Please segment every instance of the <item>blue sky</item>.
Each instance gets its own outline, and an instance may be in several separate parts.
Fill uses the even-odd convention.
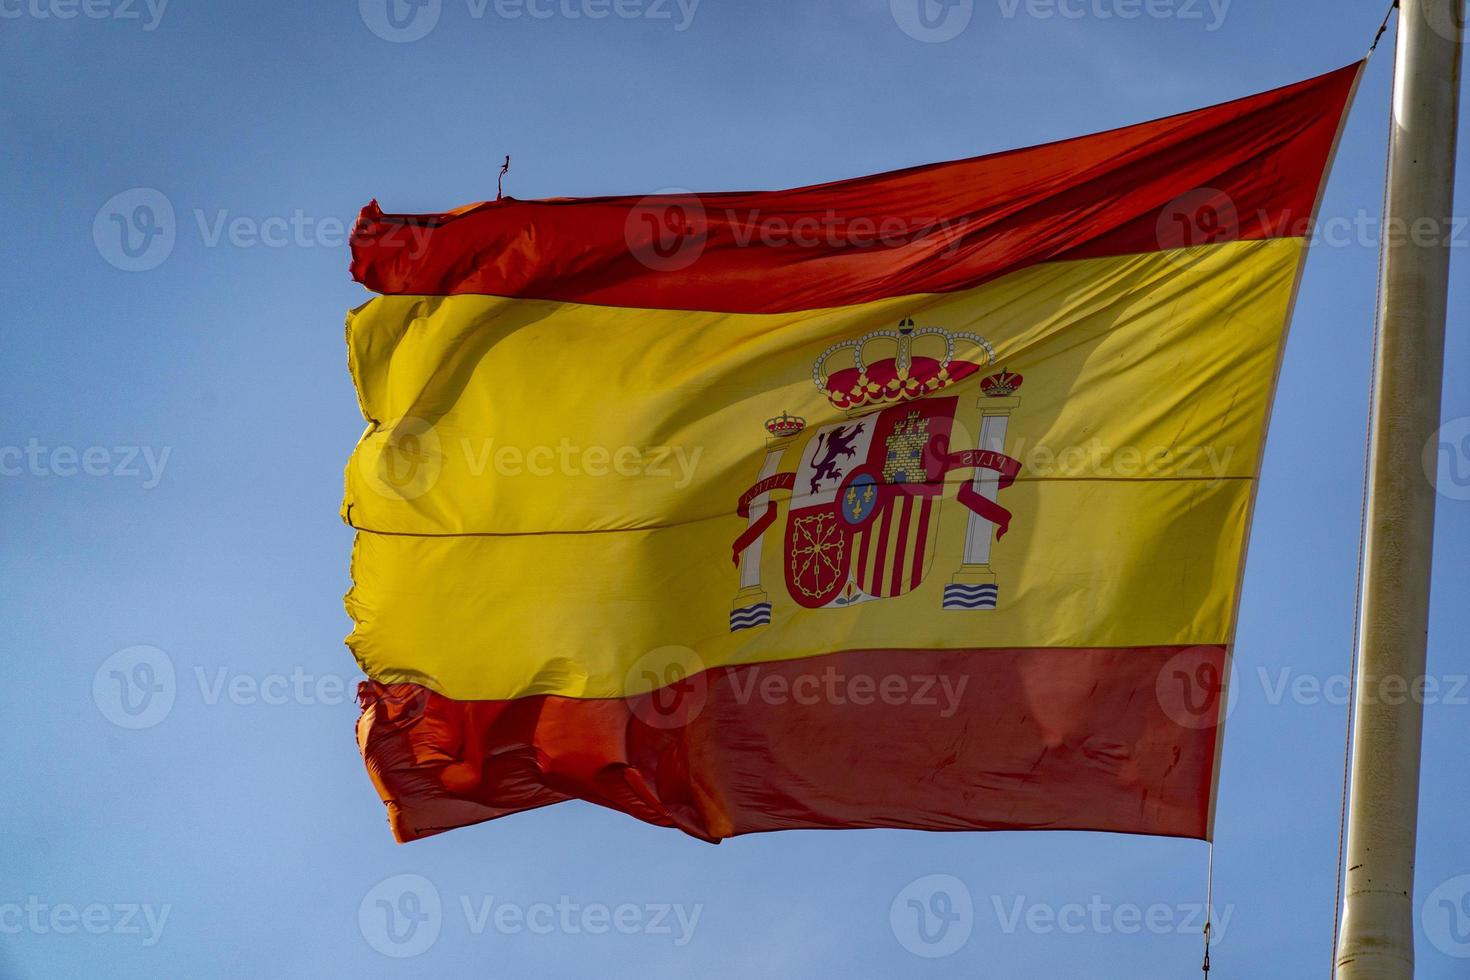
[[[343,463],[363,427],[345,367],[342,314],[367,296],[349,277],[343,229],[372,196],[392,211],[434,211],[493,196],[501,157],[514,156],[506,191],[519,197],[769,188],[816,182],[1065,137],[1226,100],[1337,67],[1361,56],[1383,11],[1379,0],[1172,0],[972,1],[964,27],[925,28],[897,1],[703,0],[699,3],[445,0],[389,20],[382,1],[255,4],[177,0],[0,0],[0,200],[12,231],[1,239],[0,456],[0,596],[7,684],[0,749],[0,976],[527,976],[1182,977],[1197,968],[1206,849],[1200,843],[1084,834],[787,833],[706,845],[585,804],[569,804],[397,847],[353,744],[355,665],[343,645],[350,532],[337,519]],[[1266,458],[1238,634],[1237,687],[1222,775],[1216,859],[1218,977],[1297,977],[1328,968],[1345,713],[1338,678],[1348,666],[1390,50],[1380,49],[1358,97],[1322,212],[1335,229],[1312,254],[1297,310]],[[1469,690],[1470,578],[1470,229],[1457,231],[1444,404],[1445,430],[1429,667],[1440,691],[1427,710],[1418,893],[1421,977],[1464,977],[1470,957]],[[939,948],[913,935],[890,909],[940,894],[973,910]],[[425,925],[409,950],[375,925],[379,898]],[[134,215],[159,248],[123,251],[111,214]],[[113,674],[171,693],[142,704],[117,702]]]

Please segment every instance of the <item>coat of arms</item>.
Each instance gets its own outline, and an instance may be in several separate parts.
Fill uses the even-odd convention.
[[[805,420],[784,413],[767,421],[767,453],[757,482],[740,498],[738,513],[749,522],[733,547],[742,585],[729,620],[732,632],[770,623],[772,605],[760,579],[764,536],[776,517],[775,491],[790,491],[782,562],[786,591],[795,604],[808,609],[835,608],[904,595],[920,587],[933,566],[940,509],[952,471],[972,470],[972,477],[960,481],[954,497],[969,510],[963,563],[943,589],[941,608],[952,610],[995,609],[999,589],[989,566],[991,544],[1005,533],[1011,515],[997,501],[998,492],[1012,483],[1021,465],[1003,453],[1006,429],[1022,378],[1005,370],[980,380],[978,446],[952,445],[962,396],[937,394],[978,373],[994,354],[984,337],[932,327],[918,328],[907,318],[894,330],[880,330],[827,349],[815,360],[813,382],[847,418],[808,432]],[[882,345],[890,356],[869,362],[864,354]],[[799,453],[794,470],[782,467],[791,452]],[[967,359],[956,356],[962,344],[974,349]]]

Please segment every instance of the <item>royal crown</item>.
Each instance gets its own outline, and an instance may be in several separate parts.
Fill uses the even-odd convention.
[[[938,327],[916,327],[912,318],[904,318],[896,329],[875,330],[859,338],[832,345],[814,362],[813,381],[835,407],[846,409],[902,402],[939,391],[973,374],[993,359],[993,348],[987,340],[973,333],[948,331]],[[844,351],[851,351],[851,365],[828,372],[827,366],[833,357]],[[960,342],[972,345],[981,362],[955,358]],[[884,348],[888,356],[869,362],[865,354],[870,346]],[[925,352],[916,354],[915,348],[921,341]]]
[[[1021,375],[1003,369],[998,373],[981,379],[980,386],[983,394],[988,397],[1005,397],[1011,395],[1022,386],[1023,379]]]
[[[773,437],[782,438],[793,436],[802,432],[806,424],[806,420],[783,411],[782,415],[766,420],[765,427]]]

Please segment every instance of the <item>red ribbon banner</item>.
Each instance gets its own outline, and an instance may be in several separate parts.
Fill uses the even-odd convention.
[[[1021,462],[1002,453],[979,449],[954,452],[941,457],[943,472],[964,468],[980,468],[997,472],[998,480],[997,490],[1004,490],[1012,484],[1022,467]],[[984,519],[996,525],[996,541],[1005,535],[1009,525],[1012,514],[996,502],[979,494],[975,489],[972,480],[961,485],[957,497],[959,501]]]
[[[792,472],[776,474],[758,482],[746,491],[740,498],[737,510],[737,517],[749,518],[751,501],[762,494],[778,489],[789,490],[794,487],[796,474]],[[758,518],[743,531],[733,545],[733,562],[739,566],[741,552],[765,532],[776,517],[776,508],[774,502],[767,501]]]

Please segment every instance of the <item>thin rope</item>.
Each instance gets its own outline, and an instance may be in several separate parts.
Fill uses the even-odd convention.
[[[1341,792],[1330,977],[1336,979],[1338,949],[1341,937],[1341,915],[1343,903],[1344,863],[1355,717],[1366,537],[1367,510],[1371,465],[1371,444],[1377,369],[1383,327],[1382,318],[1383,271],[1385,260],[1389,189],[1389,154],[1386,146],[1382,211],[1377,257],[1378,271],[1369,373],[1367,414],[1362,475],[1352,638],[1343,773]],[[1375,48],[1400,0],[1394,1],[1368,53]],[[1390,99],[1397,79],[1396,61],[1391,74]],[[1392,140],[1393,113],[1390,107],[1387,139]]]
[[[1204,952],[1202,968],[1204,980],[1208,980],[1211,964],[1210,960],[1213,907],[1213,868],[1214,844],[1213,840],[1208,842],[1206,897],[1204,933]]]
[[[1393,0],[1391,5],[1376,33],[1367,54],[1371,55],[1376,49],[1387,28],[1394,11],[1400,7],[1400,0]]]

